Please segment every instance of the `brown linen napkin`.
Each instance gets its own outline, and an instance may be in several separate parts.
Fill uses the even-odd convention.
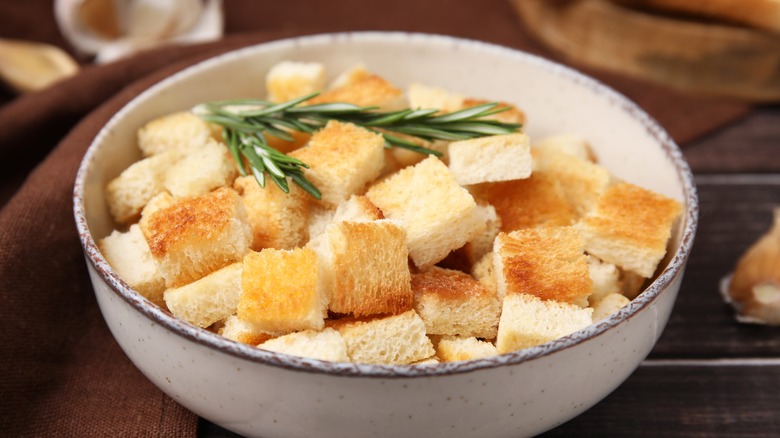
[[[0,312],[6,325],[0,335],[0,431],[9,436],[195,435],[196,417],[161,393],[134,368],[112,339],[98,311],[87,276],[72,217],[71,190],[78,164],[92,138],[114,112],[145,88],[182,66],[225,50],[294,34],[363,29],[423,31],[475,38],[541,53],[524,35],[506,1],[458,2],[455,8],[450,0],[415,2],[386,0],[381,10],[373,10],[362,1],[309,2],[305,1],[226,1],[228,31],[254,30],[263,16],[263,33],[230,37],[220,42],[198,46],[161,48],[112,65],[86,68],[81,74],[40,93],[18,98],[0,108],[0,155],[6,171],[0,178],[0,194],[16,194],[0,211]],[[664,124],[678,141],[686,141],[746,113],[746,106],[687,98],[655,86],[597,72],[597,76],[637,101]],[[17,187],[31,167],[43,160],[17,191]],[[180,64],[158,72],[172,62],[188,58]],[[151,72],[155,74],[127,87],[133,81]],[[0,30],[4,18],[0,4]],[[79,126],[67,133],[80,120]]]

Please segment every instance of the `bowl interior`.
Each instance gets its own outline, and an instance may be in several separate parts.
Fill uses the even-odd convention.
[[[690,172],[677,147],[654,121],[628,100],[593,80],[562,66],[513,50],[488,44],[440,36],[394,33],[355,33],[312,36],[269,43],[228,53],[196,65],[162,81],[138,96],[113,117],[91,145],[80,170],[76,186],[76,215],[83,214],[89,233],[85,238],[90,243],[106,236],[115,226],[109,215],[103,193],[106,183],[141,156],[136,144],[136,131],[149,120],[169,113],[188,109],[201,102],[220,99],[265,96],[264,76],[270,67],[281,60],[317,61],[325,64],[331,77],[360,62],[402,88],[414,82],[437,86],[469,96],[515,103],[529,117],[525,129],[533,141],[547,135],[570,133],[581,135],[590,142],[601,163],[617,177],[681,201],[687,212],[674,231],[665,263],[676,257],[679,263],[671,263],[674,274],[687,255],[694,233],[696,200]],[[638,306],[628,306],[618,319],[639,310]]]

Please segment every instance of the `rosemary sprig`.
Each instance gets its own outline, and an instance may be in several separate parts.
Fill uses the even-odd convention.
[[[267,144],[266,134],[288,141],[293,141],[290,131],[312,133],[322,127],[330,120],[352,123],[378,133],[384,137],[387,147],[400,147],[420,153],[441,156],[440,152],[420,146],[396,134],[403,134],[429,141],[438,140],[455,141],[491,135],[515,133],[522,125],[491,120],[485,117],[505,111],[510,107],[499,107],[496,102],[479,105],[455,112],[439,115],[437,109],[410,109],[388,112],[378,111],[376,107],[362,107],[347,103],[328,103],[300,106],[319,93],[309,95],[281,103],[250,99],[228,100],[205,103],[194,107],[193,112],[205,120],[222,126],[224,138],[241,174],[246,175],[244,159],[261,187],[265,187],[267,174],[284,192],[289,193],[288,177],[316,199],[321,199],[321,192],[305,177],[303,169],[309,168],[308,164],[282,153]]]

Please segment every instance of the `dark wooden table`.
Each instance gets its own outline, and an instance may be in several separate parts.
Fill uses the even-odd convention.
[[[718,292],[718,283],[748,246],[767,230],[771,222],[773,206],[780,206],[780,106],[761,108],[743,120],[684,148],[685,154],[696,176],[701,208],[699,229],[678,299],[668,325],[653,351],[628,380],[604,400],[579,417],[543,435],[547,437],[616,436],[649,437],[780,437],[780,328],[736,324],[730,309],[722,301]],[[199,424],[199,436],[212,438],[237,436],[202,419]]]

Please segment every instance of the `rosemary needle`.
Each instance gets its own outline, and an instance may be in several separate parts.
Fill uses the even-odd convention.
[[[502,122],[484,118],[509,109],[496,102],[483,104],[458,111],[439,115],[438,109],[407,109],[389,112],[378,111],[377,107],[362,107],[347,103],[327,103],[311,105],[300,105],[318,94],[314,93],[290,101],[279,103],[251,99],[227,100],[205,103],[195,107],[192,111],[206,121],[222,126],[226,144],[242,175],[248,175],[243,163],[246,161],[253,175],[261,187],[265,187],[267,176],[286,193],[290,193],[288,178],[316,199],[321,199],[321,192],[305,177],[304,169],[309,168],[308,164],[282,153],[267,144],[266,134],[288,141],[293,141],[290,131],[312,133],[322,127],[330,120],[352,123],[381,134],[384,138],[387,147],[399,147],[423,154],[442,155],[437,151],[422,147],[397,135],[403,134],[428,141],[438,140],[455,141],[491,135],[509,134],[518,131],[520,124]]]

